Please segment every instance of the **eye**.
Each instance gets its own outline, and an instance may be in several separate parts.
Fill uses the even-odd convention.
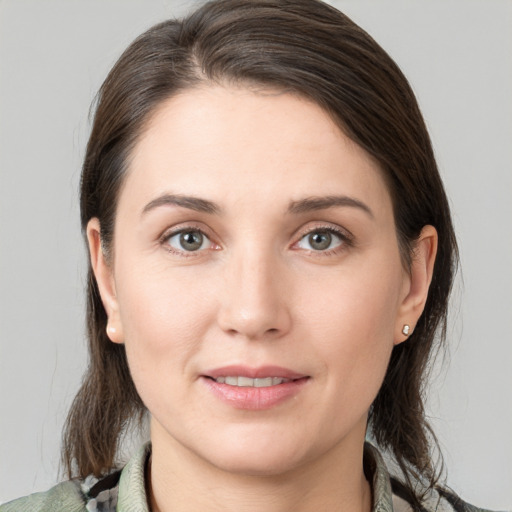
[[[173,249],[179,252],[196,252],[202,250],[207,249],[212,247],[212,243],[204,233],[196,229],[190,229],[177,232],[166,237],[166,243]]]
[[[322,228],[323,229],[317,229],[306,234],[297,243],[297,247],[307,250],[314,251],[326,251],[335,249],[343,244],[346,238],[341,234],[336,232],[335,230]]]

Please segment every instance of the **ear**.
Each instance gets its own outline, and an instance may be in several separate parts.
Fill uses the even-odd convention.
[[[111,341],[115,343],[123,343],[123,332],[119,312],[119,307],[116,295],[112,264],[107,259],[102,246],[100,224],[98,218],[92,218],[87,225],[87,237],[89,249],[91,265],[96,279],[103,305],[108,317],[107,330],[107,334]]]
[[[406,340],[413,332],[416,324],[424,309],[427,300],[430,284],[432,279],[435,260],[437,251],[438,237],[436,229],[430,225],[426,225],[422,230],[414,246],[410,271],[407,279],[404,280],[404,288],[395,326],[395,344],[398,344]],[[403,328],[409,325],[409,329]]]

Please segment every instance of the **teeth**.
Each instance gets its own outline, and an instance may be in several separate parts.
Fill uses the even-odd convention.
[[[254,386],[254,379],[246,377],[240,376],[239,375],[237,385],[240,387],[250,387]]]
[[[278,385],[285,382],[289,382],[291,380],[285,378],[277,377],[255,378],[250,378],[243,376],[225,376],[216,378],[216,382],[239,387],[268,387]]]
[[[273,379],[272,377],[268,377],[266,378],[258,378],[254,379],[254,386],[257,387],[268,387],[273,385]],[[276,382],[276,384],[280,383],[281,382]]]

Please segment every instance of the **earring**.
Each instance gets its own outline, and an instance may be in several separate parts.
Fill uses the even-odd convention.
[[[116,332],[116,328],[112,326],[107,326],[106,331],[107,331],[107,335],[109,334],[114,335]]]
[[[408,336],[410,331],[410,326],[408,324],[404,324],[402,331],[403,335]]]

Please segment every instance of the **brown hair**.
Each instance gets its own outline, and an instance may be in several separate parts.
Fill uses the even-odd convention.
[[[91,218],[99,218],[103,246],[108,250],[112,242],[117,200],[128,165],[130,153],[153,112],[166,99],[183,90],[207,83],[221,83],[266,86],[292,92],[313,100],[328,112],[346,134],[376,159],[386,177],[393,202],[396,228],[404,264],[409,265],[416,238],[425,225],[433,225],[439,234],[439,245],[432,283],[425,309],[408,341],[394,348],[383,384],[371,408],[369,428],[376,442],[383,448],[390,451],[401,468],[413,499],[418,497],[411,480],[419,478],[429,487],[436,483],[437,472],[432,460],[432,445],[437,444],[425,417],[423,397],[427,363],[436,343],[445,339],[447,303],[457,260],[457,249],[447,201],[427,131],[412,90],[396,64],[369,35],[336,9],[316,0],[221,0],[207,3],[181,21],[169,20],[150,29],[133,42],[116,63],[99,91],[94,122],[83,166],[81,186],[81,222],[84,229]],[[89,265],[88,294],[88,328],[90,359],[88,370],[70,411],[64,435],[63,460],[70,475],[101,474],[114,467],[120,436],[134,418],[140,417],[146,412],[131,378],[123,345],[111,343],[105,333],[107,319],[93,274]]]

